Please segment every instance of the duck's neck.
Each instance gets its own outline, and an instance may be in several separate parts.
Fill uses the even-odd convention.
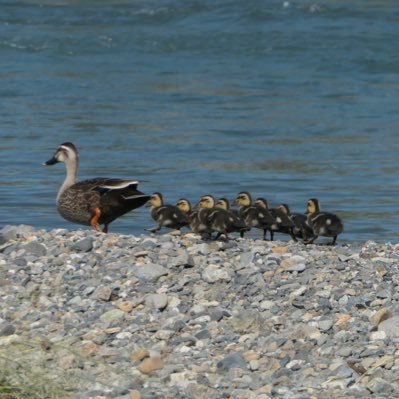
[[[74,160],[69,160],[65,162],[66,170],[66,177],[57,195],[57,203],[64,192],[67,189],[71,186],[76,183],[77,179],[78,164],[78,160],[76,159]]]

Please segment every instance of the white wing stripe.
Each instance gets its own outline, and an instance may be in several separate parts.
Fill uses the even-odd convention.
[[[99,188],[110,189],[110,190],[117,189],[122,189],[127,187],[133,184],[137,184],[140,182],[136,181],[124,181],[117,184],[107,185],[102,185],[98,186]]]

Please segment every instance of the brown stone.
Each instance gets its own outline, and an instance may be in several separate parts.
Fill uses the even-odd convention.
[[[141,399],[141,393],[137,390],[131,390],[129,393],[129,395],[130,399]]]
[[[64,370],[68,370],[68,369],[72,368],[73,365],[75,360],[75,355],[71,354],[68,354],[68,355],[61,357],[58,362],[58,366]]]
[[[392,318],[392,312],[387,308],[382,308],[379,310],[370,317],[370,321],[373,326],[378,326],[381,322],[390,318],[391,316]]]
[[[388,271],[385,267],[381,265],[377,265],[376,268],[377,273],[382,277],[386,275],[388,272]]]
[[[94,342],[90,341],[86,341],[80,348],[80,353],[84,356],[91,356],[95,354],[97,350],[97,346]]]
[[[340,316],[338,320],[337,320],[335,324],[337,325],[341,325],[344,324],[349,321],[351,317],[350,316],[349,314],[344,314]]]
[[[121,331],[121,327],[109,327],[111,328],[106,328],[104,331],[105,333],[110,334],[116,334],[120,332]]]
[[[284,254],[288,252],[288,248],[286,247],[276,246],[278,247],[273,247],[272,250],[273,253],[282,254]]]
[[[247,352],[243,354],[243,356],[246,361],[246,362],[250,362],[252,360],[259,360],[260,358],[260,354],[255,352],[251,350]]]
[[[135,306],[135,304],[133,302],[129,301],[123,301],[117,305],[118,309],[122,310],[123,311],[128,313],[132,311],[132,310]]]
[[[144,374],[149,374],[158,369],[162,368],[163,366],[163,362],[161,358],[159,357],[150,357],[143,360],[143,361],[138,368],[138,370]]]
[[[146,349],[142,348],[132,353],[130,357],[131,362],[135,363],[149,357],[149,351]]]
[[[106,301],[110,301],[112,293],[112,289],[111,288],[106,286],[101,286],[103,287],[99,287],[96,291],[96,297],[101,300]]]

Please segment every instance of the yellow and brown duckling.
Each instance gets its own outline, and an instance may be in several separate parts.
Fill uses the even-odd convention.
[[[189,218],[190,222],[190,227],[193,233],[199,233],[200,228],[199,225],[198,214],[198,210],[194,210],[189,200],[185,198],[180,198],[176,203],[176,207],[181,211]]]
[[[293,230],[295,226],[293,222],[289,217],[287,213],[283,212],[280,208],[269,208],[268,201],[264,198],[260,198],[255,199],[255,204],[269,211],[275,220],[275,224],[272,225],[270,231],[270,238],[272,242],[274,238],[274,233],[277,232],[290,235],[293,240],[297,241]]]
[[[70,142],[65,142],[59,146],[51,159],[44,163],[44,165],[53,165],[60,162],[64,163],[66,168],[66,178],[58,192],[56,201],[58,210],[62,217],[71,222],[86,225],[91,225],[94,230],[100,231],[100,225],[104,225],[103,232],[107,232],[109,224],[126,213],[145,204],[150,197],[137,189],[139,181],[135,180],[108,178],[99,177],[80,181],[77,181],[77,177],[79,162],[79,154],[75,145]]]
[[[177,206],[165,204],[161,193],[157,192],[152,194],[149,200],[149,206],[151,210],[151,216],[158,224],[158,226],[151,228],[145,229],[148,231],[155,232],[159,230],[163,227],[180,230],[183,227],[190,225],[190,221],[188,216],[180,210]]]
[[[305,241],[313,237],[313,230],[307,222],[307,215],[299,213],[291,213],[289,206],[286,204],[281,204],[276,208],[287,214],[294,224],[293,231],[295,237],[302,239]]]
[[[333,241],[328,245],[335,245],[338,235],[342,233],[344,229],[343,223],[339,217],[335,214],[321,211],[320,202],[318,199],[312,198],[307,201],[307,222],[311,227],[313,231],[313,237],[304,242],[307,244],[313,243],[317,238],[319,236],[332,237]]]
[[[200,209],[199,210],[200,219],[204,216],[204,223],[207,223],[211,231],[216,231],[217,233],[215,240],[224,235],[227,240],[228,238],[228,233],[237,232],[241,232],[246,230],[246,226],[244,222],[239,217],[235,216],[229,211],[221,207],[221,203],[217,208],[214,197],[210,195],[205,195],[201,197],[198,205]],[[223,206],[229,206],[224,201],[228,201],[224,199],[223,204]],[[208,210],[208,212],[204,212],[204,210]]]
[[[240,233],[240,237],[243,238],[244,237],[244,233],[249,230],[246,226],[245,222],[237,209],[231,209],[229,200],[227,198],[223,197],[217,200],[215,207],[219,209],[221,209],[227,211],[231,218],[233,218],[233,225],[231,228],[231,232],[238,232]]]
[[[209,195],[203,195],[200,199],[196,206],[196,210],[194,212],[192,221],[191,226],[193,232],[203,235],[207,235],[210,239],[213,231],[209,220],[209,216],[212,212],[214,205],[214,198]]]
[[[267,240],[266,239],[267,231],[271,231],[276,222],[274,218],[269,211],[269,210],[256,204],[252,203],[252,198],[249,193],[244,191],[238,194],[235,200],[236,204],[240,207],[239,213],[241,217],[244,221],[248,229],[257,228],[263,230],[263,239]]]

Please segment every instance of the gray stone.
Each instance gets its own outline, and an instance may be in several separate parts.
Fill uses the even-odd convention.
[[[380,393],[386,395],[387,395],[392,392],[393,392],[394,389],[392,385],[388,382],[382,378],[378,377],[372,379],[368,382],[367,387],[372,393]]]
[[[145,302],[148,307],[152,307],[158,309],[158,310],[162,310],[166,308],[168,303],[168,296],[165,294],[150,294],[145,298]]]
[[[33,241],[23,245],[23,246],[20,248],[24,250],[26,255],[31,255],[37,257],[45,256],[47,253],[47,248],[42,244],[35,241]]]
[[[86,237],[76,242],[71,245],[71,249],[80,252],[90,252],[93,248],[93,238],[91,237]]]
[[[106,323],[112,323],[116,321],[118,322],[124,319],[126,315],[127,314],[123,311],[118,309],[113,309],[104,313],[100,316],[100,320]]]
[[[231,354],[226,356],[221,360],[217,363],[217,368],[219,372],[223,372],[231,369],[236,368],[246,369],[246,362],[242,354],[240,353],[234,353],[236,354]]]
[[[322,320],[318,322],[318,326],[319,328],[322,332],[326,332],[331,329],[331,328],[333,325],[333,321],[331,320]]]
[[[160,278],[161,276],[165,276],[169,273],[168,269],[158,264],[150,263],[151,264],[146,264],[141,266],[137,265],[135,265],[131,268],[132,274],[140,280],[142,280],[152,282],[154,282]]]
[[[398,338],[399,336],[399,316],[394,316],[390,318],[381,322],[378,326],[378,330],[380,331],[384,331],[389,338]]]
[[[377,291],[376,296],[378,298],[385,299],[390,297],[391,296],[390,292],[386,289],[382,289],[382,290]]]
[[[250,251],[248,252],[242,253],[240,256],[240,266],[242,267],[246,267],[253,263],[254,262],[255,254],[254,252]]]
[[[5,323],[0,323],[0,336],[8,336],[14,334],[16,330],[15,326],[9,323],[3,322]]]
[[[333,375],[336,377],[341,378],[349,378],[353,376],[354,371],[350,368],[347,366],[343,366],[345,365],[338,367],[339,368],[335,370]]]
[[[25,237],[32,233],[34,231],[33,227],[26,225],[20,225],[16,226],[10,225],[5,225],[0,231],[0,245],[1,245],[11,240],[15,240],[20,237]]]
[[[221,267],[217,265],[209,265],[203,270],[202,275],[203,279],[207,282],[212,283],[222,280],[229,281],[230,277],[228,271]]]
[[[201,340],[208,339],[212,337],[212,335],[209,330],[202,330],[195,334],[195,336],[196,338]]]

